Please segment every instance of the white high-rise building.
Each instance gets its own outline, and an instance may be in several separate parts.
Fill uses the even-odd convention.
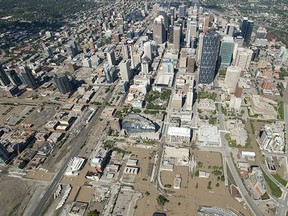
[[[129,59],[129,55],[128,46],[123,44],[122,47],[122,51],[123,59]]]
[[[197,38],[198,37],[197,26],[197,24],[198,26],[197,21],[191,21],[189,27],[188,27],[190,31],[190,37],[193,38]]]
[[[253,53],[253,51],[249,49],[242,48],[238,48],[237,51],[235,59],[234,66],[238,66],[239,67],[243,70],[248,69],[250,66],[251,61]]]
[[[129,81],[131,78],[130,64],[130,60],[122,60],[119,65],[121,78],[124,81]]]
[[[192,12],[193,16],[197,16],[198,12],[197,6],[195,5]]]
[[[203,43],[204,34],[202,32],[199,36],[199,41],[197,53],[197,63],[200,64],[201,60],[202,51]]]
[[[153,58],[152,51],[152,45],[150,41],[146,42],[145,42],[143,46],[144,48],[144,55],[145,55],[149,58],[150,62]]]
[[[193,86],[190,86],[187,93],[186,100],[186,110],[188,111],[192,111],[193,107],[193,94],[194,96],[193,91]]]
[[[230,94],[234,93],[236,88],[236,86],[241,74],[241,68],[236,66],[229,66],[227,69],[225,78],[224,82]]]
[[[109,65],[110,65],[114,66],[116,63],[116,61],[115,52],[112,50],[107,53],[107,58]]]

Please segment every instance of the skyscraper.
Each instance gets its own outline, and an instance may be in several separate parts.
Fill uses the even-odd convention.
[[[165,27],[165,31],[168,31],[169,24],[169,20],[168,16],[166,12],[163,8],[160,8],[159,11],[159,15],[163,16],[164,20],[163,23]]]
[[[247,17],[243,17],[241,24],[241,28],[242,36],[244,39],[244,44],[248,45],[250,43],[251,35],[253,31],[254,23],[252,20],[248,20],[248,18]]]
[[[235,92],[236,86],[241,74],[241,68],[236,66],[229,66],[227,69],[224,82],[227,88],[231,94]]]
[[[128,59],[129,57],[129,55],[128,46],[124,44],[122,46],[122,51],[123,59]]]
[[[52,52],[51,48],[50,47],[46,47],[45,45],[44,50],[46,57],[51,57],[53,53]]]
[[[173,43],[174,49],[180,50],[181,43],[182,27],[181,25],[175,25],[173,31]]]
[[[13,85],[18,85],[22,84],[21,80],[15,71],[16,70],[7,70],[6,73],[10,81]]]
[[[260,27],[259,27],[256,32],[256,38],[259,39],[266,39],[267,32],[266,28]]]
[[[234,23],[228,23],[226,27],[225,33],[227,34],[225,35],[228,35],[232,37],[233,37],[236,30],[236,27]]]
[[[0,161],[6,163],[6,164],[10,161],[11,157],[11,155],[7,150],[1,143],[0,146]]]
[[[218,55],[220,42],[220,34],[214,31],[209,31],[204,35],[203,40],[203,44],[201,58],[200,68],[199,79],[199,83],[204,84],[208,84],[212,83],[214,79]]]
[[[71,57],[73,58],[79,53],[77,45],[78,44],[74,41],[73,40],[70,44]]]
[[[235,60],[234,65],[239,67],[243,70],[248,69],[250,65],[253,53],[253,51],[249,49],[242,48],[238,48],[237,51],[235,58]]]
[[[174,28],[171,24],[169,27],[168,34],[168,41],[169,43],[173,43],[173,32]]]
[[[191,39],[192,38],[198,37],[197,26],[198,25],[196,21],[191,21],[189,27],[187,25],[187,28],[189,28],[190,32]]]
[[[24,83],[28,88],[32,88],[33,89],[37,87],[37,84],[34,76],[33,76],[31,71],[27,66],[23,67],[21,67],[23,66],[19,67],[20,73],[20,78],[23,84]]]
[[[70,80],[66,74],[63,74],[59,75],[55,74],[54,76],[54,80],[58,89],[60,93],[65,94],[72,92],[73,88],[73,85],[72,80]]]
[[[116,59],[114,50],[109,50],[111,51],[107,52],[106,56],[107,56],[108,63],[111,65],[115,65],[116,63]]]
[[[108,64],[104,64],[103,67],[105,75],[106,82],[109,83],[113,83],[115,80],[117,76],[116,71],[114,66]]]
[[[233,37],[229,36],[224,36],[221,42],[221,45],[219,55],[219,59],[221,64],[220,66],[225,68],[229,66],[230,66],[232,59],[234,47],[234,42]]]
[[[10,81],[7,75],[2,66],[1,64],[0,67],[0,83],[2,86],[6,86],[10,84]]]
[[[180,5],[179,8],[179,15],[180,19],[181,17],[185,17],[186,15],[186,6],[184,5]]]
[[[122,60],[119,65],[121,78],[124,81],[129,81],[131,78],[130,64],[130,60]]]
[[[203,45],[204,33],[200,33],[199,38],[197,53],[197,63],[199,64],[201,63],[202,49]]]
[[[153,40],[157,42],[159,44],[164,44],[162,43],[166,42],[166,33],[164,23],[164,17],[160,15],[161,16],[156,17],[154,21],[153,28]]]
[[[141,58],[141,74],[145,75],[149,74],[149,61],[150,61],[147,56],[145,56]]]
[[[143,46],[144,48],[144,55],[145,55],[149,58],[150,62],[153,58],[152,53],[152,45],[150,41],[146,42],[145,42]]]

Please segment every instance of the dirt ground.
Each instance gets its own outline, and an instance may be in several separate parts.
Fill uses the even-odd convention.
[[[9,177],[5,175],[0,177],[0,208],[1,210],[0,215],[14,216],[30,215],[33,210],[33,205],[42,193],[48,185],[48,183],[35,181],[22,179],[13,177]]]
[[[141,216],[151,215],[156,211],[165,212],[169,215],[185,216],[188,215],[197,215],[197,211],[200,206],[216,206],[221,208],[230,209],[232,208],[240,212],[244,215],[247,216],[251,215],[249,211],[243,207],[244,206],[231,197],[229,192],[222,181],[218,181],[216,176],[212,174],[213,166],[222,167],[221,155],[219,153],[201,152],[200,151],[196,152],[196,162],[202,162],[202,166],[197,168],[198,170],[209,172],[210,176],[208,179],[196,177],[188,173],[188,167],[175,167],[174,172],[164,171],[161,172],[162,185],[171,184],[172,188],[165,188],[164,193],[166,197],[169,201],[162,207],[158,205],[156,200],[158,195],[160,194],[155,185],[147,181],[142,181],[142,175],[139,179],[138,184],[135,185],[135,190],[139,191],[143,193],[143,198],[138,201],[136,210],[134,215]],[[173,181],[176,174],[181,174],[182,179],[181,189],[173,189]],[[209,180],[211,183],[211,189],[207,188]],[[215,185],[219,183],[218,187]],[[141,166],[142,169],[143,162]],[[165,189],[167,193],[165,194]]]

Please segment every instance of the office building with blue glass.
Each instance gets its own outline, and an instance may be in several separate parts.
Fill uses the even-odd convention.
[[[251,36],[253,31],[254,23],[252,20],[248,20],[248,18],[247,17],[243,17],[241,24],[241,32],[242,36],[244,39],[244,44],[247,45],[250,43]]]
[[[199,83],[202,84],[210,84],[213,82],[215,74],[217,62],[220,43],[220,34],[214,31],[208,31],[203,37],[203,43],[201,55],[200,71],[199,76]]]

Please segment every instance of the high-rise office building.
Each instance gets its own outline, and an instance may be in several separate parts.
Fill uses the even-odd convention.
[[[259,27],[256,32],[256,38],[259,39],[266,39],[267,32],[266,28],[260,27]]]
[[[22,84],[21,80],[15,70],[7,70],[6,73],[10,81],[13,85],[18,85]]]
[[[235,92],[236,86],[240,77],[241,73],[241,68],[236,66],[229,66],[227,69],[224,82],[226,86],[229,91],[229,93],[233,94]]]
[[[116,59],[114,50],[109,50],[111,51],[107,52],[106,56],[107,56],[108,63],[113,66],[116,64]]]
[[[194,16],[197,16],[198,14],[198,10],[196,5],[194,5],[192,12],[193,17]]]
[[[193,99],[194,93],[193,86],[190,85],[187,92],[186,103],[186,110],[188,111],[192,111],[193,107],[193,101],[194,97]]]
[[[160,15],[161,16],[156,17],[153,24],[153,40],[157,42],[158,44],[162,44],[166,42],[166,32],[164,24],[164,17]]]
[[[190,37],[193,38],[197,38],[198,36],[197,25],[198,25],[196,21],[191,21],[189,26],[187,26],[187,30],[189,27],[190,33]]]
[[[181,43],[182,27],[181,25],[175,25],[173,31],[173,43],[174,49],[180,50]]]
[[[121,78],[124,81],[129,81],[131,78],[130,64],[130,60],[122,60],[119,65]]]
[[[129,55],[128,46],[124,44],[122,46],[122,53],[123,59],[129,59]]]
[[[143,46],[144,48],[144,55],[148,57],[150,61],[153,59],[152,50],[152,45],[150,41],[146,42],[145,42]]]
[[[146,12],[150,11],[149,10],[149,6],[148,2],[145,2],[145,3],[144,7]]]
[[[33,89],[37,87],[37,85],[36,80],[31,71],[27,66],[23,67],[21,67],[23,66],[19,67],[20,73],[20,78],[23,84],[24,83],[28,88],[32,88]]]
[[[71,57],[73,58],[79,53],[77,45],[78,44],[74,41],[73,40],[70,44]]]
[[[221,45],[219,55],[220,66],[224,68],[226,68],[231,65],[232,59],[234,48],[234,42],[233,37],[229,36],[224,36],[222,40],[221,41]]]
[[[234,64],[234,66],[238,66],[239,67],[243,70],[248,69],[250,66],[251,61],[253,53],[253,51],[249,49],[246,49],[241,47],[239,48],[238,48],[235,59]]]
[[[195,69],[195,56],[188,55],[187,60],[187,73],[193,73]]]
[[[179,15],[180,19],[181,17],[185,17],[186,15],[186,6],[184,5],[180,5],[179,8]]]
[[[169,43],[173,43],[173,32],[174,28],[171,24],[169,27],[168,34],[168,41]]]
[[[65,74],[57,75],[59,74],[54,74],[54,80],[58,90],[61,94],[64,94],[71,93],[73,89],[73,81],[69,79],[67,75]]]
[[[190,30],[188,29],[186,30],[185,43],[185,47],[190,48],[191,46],[191,41]]]
[[[103,66],[105,77],[107,83],[112,83],[116,80],[117,76],[117,74],[114,66],[109,64],[106,64],[106,62]]]
[[[220,34],[214,31],[208,31],[204,36],[203,38],[203,42],[200,67],[199,79],[199,83],[204,84],[209,84],[213,82],[215,74],[218,55],[220,42]]]
[[[148,74],[149,74],[149,61],[150,61],[147,56],[143,56],[145,57],[142,57],[141,66],[141,74],[145,75]]]
[[[203,41],[204,37],[204,33],[200,33],[199,38],[198,44],[197,55],[197,63],[200,64],[201,60],[202,53]]]
[[[10,81],[7,75],[2,66],[1,64],[0,67],[0,83],[2,86],[6,86],[10,84]]]
[[[165,27],[165,31],[168,31],[169,25],[169,18],[166,11],[162,8],[160,8],[159,11],[158,15],[159,14],[161,17],[162,15],[164,19],[163,23]]]
[[[236,27],[234,23],[228,23],[226,27],[225,34],[226,32],[226,35],[233,37],[236,30]]]
[[[46,47],[45,45],[44,50],[46,58],[47,57],[51,57],[53,53],[52,52],[52,51],[50,47]]]
[[[9,153],[5,147],[1,144],[0,145],[0,162],[3,162],[7,164],[10,160],[11,158],[11,153]]]
[[[247,17],[243,17],[241,24],[241,28],[242,36],[244,39],[244,44],[248,45],[250,43],[251,35],[253,31],[254,23],[252,20],[248,20],[248,18]]]

